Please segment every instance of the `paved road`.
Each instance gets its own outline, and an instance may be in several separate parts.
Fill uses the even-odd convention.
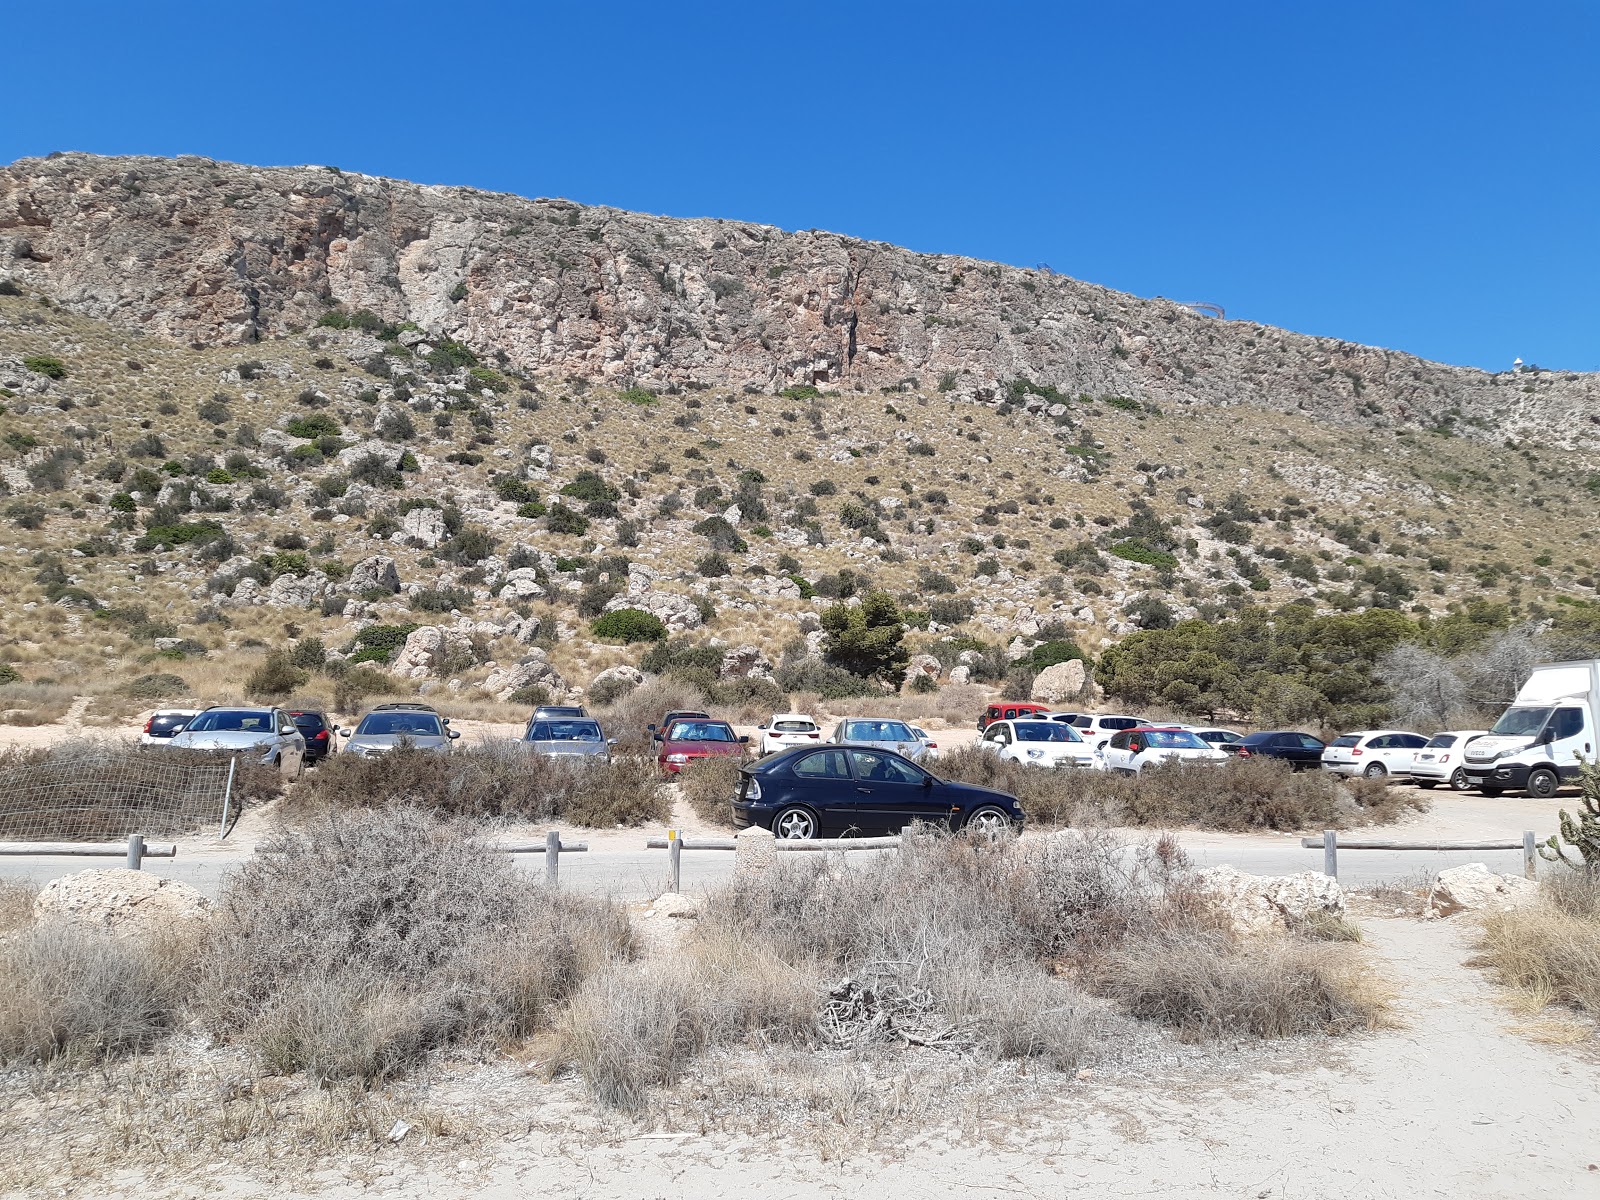
[[[623,899],[647,899],[663,892],[667,874],[667,852],[642,849],[643,833],[638,848],[562,855],[559,866],[563,885]],[[1340,879],[1347,889],[1358,889],[1382,882],[1414,880],[1447,867],[1481,861],[1500,874],[1521,874],[1521,851],[1451,853],[1341,850]],[[1258,838],[1241,838],[1220,844],[1216,835],[1201,835],[1188,839],[1179,834],[1180,842],[1198,866],[1231,865],[1251,874],[1278,875],[1322,868],[1322,850],[1301,848],[1297,836],[1264,843]],[[224,875],[243,861],[241,854],[183,854],[175,859],[147,859],[144,868],[159,876],[180,880],[215,898]],[[91,859],[68,857],[0,858],[0,876],[41,884],[59,876],[96,866],[121,866],[121,859]],[[683,884],[686,891],[699,892],[726,879],[732,871],[734,854],[724,851],[684,851]],[[528,871],[541,877],[545,869],[543,855],[518,855],[516,861]],[[852,859],[875,851],[852,852]]]

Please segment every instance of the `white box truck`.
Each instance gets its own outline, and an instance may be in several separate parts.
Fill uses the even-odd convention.
[[[1537,665],[1513,702],[1487,735],[1474,739],[1464,752],[1464,766],[1471,784],[1490,797],[1509,789],[1523,789],[1528,797],[1543,799],[1553,796],[1561,782],[1576,779],[1582,759],[1594,760],[1600,725],[1600,660],[1590,660]]]

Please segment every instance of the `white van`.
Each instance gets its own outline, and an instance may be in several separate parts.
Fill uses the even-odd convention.
[[[1523,789],[1530,798],[1546,799],[1554,796],[1561,782],[1577,778],[1581,759],[1594,759],[1600,723],[1600,659],[1537,665],[1511,705],[1487,735],[1475,739],[1464,751],[1464,764],[1471,784],[1490,797],[1509,789]]]

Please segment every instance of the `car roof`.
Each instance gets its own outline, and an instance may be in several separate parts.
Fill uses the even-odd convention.
[[[436,714],[438,710],[431,706],[420,702],[398,702],[381,704],[373,707],[370,712],[395,711],[420,711]]]
[[[205,712],[215,710],[238,711],[276,711],[278,706],[255,704],[212,704],[198,712]]]
[[[774,713],[770,718],[771,721],[789,720],[799,720],[814,721],[810,714],[797,712],[785,712],[783,713]]]

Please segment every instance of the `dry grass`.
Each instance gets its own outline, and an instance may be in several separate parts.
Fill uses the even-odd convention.
[[[1196,891],[1189,868],[1169,842],[1129,852],[1105,834],[1062,835],[1036,843],[989,843],[911,833],[898,854],[842,867],[818,861],[782,862],[757,875],[738,878],[712,896],[696,930],[671,963],[618,967],[594,978],[576,995],[560,1025],[561,1061],[578,1068],[602,1103],[638,1113],[653,1087],[672,1084],[698,1055],[715,1046],[926,1047],[995,1060],[1022,1059],[1065,1072],[1112,1059],[1132,1039],[1134,1018],[1159,1022],[1189,1037],[1241,1034],[1260,1037],[1349,1032],[1377,1022],[1384,1002],[1353,948],[1294,937],[1237,941]]]
[[[60,721],[64,718],[75,697],[75,689],[67,686],[38,683],[13,683],[0,686],[0,723],[18,726],[36,726]]]
[[[595,713],[609,736],[617,739],[617,754],[647,755],[654,757],[655,751],[647,726],[658,723],[666,712],[676,710],[693,710],[708,711],[706,695],[697,687],[684,681],[664,676],[650,676],[637,687]]]
[[[525,1034],[543,1024],[554,1004],[605,963],[632,953],[627,918],[610,904],[543,890],[503,855],[481,846],[463,829],[406,808],[323,816],[306,832],[288,835],[282,853],[254,859],[228,880],[199,963],[195,1007],[214,1036],[243,1041],[271,1073],[306,1072],[318,1080],[349,1078],[370,1082],[399,1074],[433,1047],[464,1040],[499,1040]]]
[[[39,888],[31,884],[19,881],[0,879],[0,936],[23,927],[31,921],[34,902]]]
[[[516,742],[486,742],[471,748],[443,754],[402,747],[375,757],[339,753],[318,767],[286,802],[285,815],[332,813],[353,809],[411,806],[449,817],[543,822],[560,819],[595,829],[665,822],[669,814],[669,800],[654,762],[623,757],[575,764],[529,753]]]
[[[64,924],[46,923],[19,929],[0,942],[0,975],[7,983],[0,991],[0,1063],[45,1062],[60,1058],[85,1063],[147,1049],[176,1024],[181,996],[181,962],[170,960],[156,945]]]
[[[1010,792],[1021,800],[1030,826],[1047,828],[1087,824],[1163,828],[1188,827],[1234,831],[1265,829],[1287,831],[1352,827],[1392,822],[1408,809],[1426,809],[1430,802],[1423,793],[1362,780],[1339,781],[1322,772],[1293,772],[1285,763],[1265,759],[1231,760],[1213,764],[1165,764],[1147,769],[1134,778],[1101,771],[1035,768],[1004,760],[975,744],[945,754],[932,765],[940,775]]]
[[[706,759],[687,766],[678,774],[677,781],[684,797],[698,818],[708,824],[730,829],[734,828],[731,802],[738,788],[741,766],[738,759],[724,757]]]
[[[1600,1018],[1600,876],[1576,871],[1563,871],[1542,881],[1542,903],[1535,907],[1485,916],[1478,963],[1491,969],[1502,984],[1517,991],[1531,1007],[1563,1005]]]

